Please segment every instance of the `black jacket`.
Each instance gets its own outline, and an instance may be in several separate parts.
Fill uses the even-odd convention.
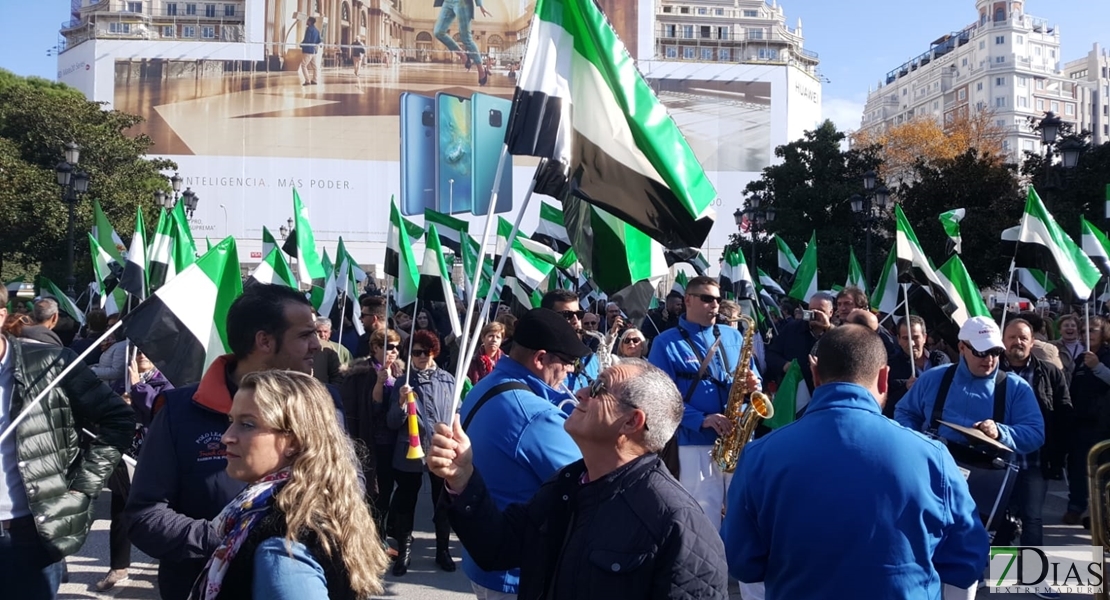
[[[5,336],[7,349],[13,360],[15,386],[11,404],[12,416],[27,411],[30,415],[19,424],[15,433],[19,469],[23,485],[39,536],[54,561],[77,552],[83,545],[93,520],[92,498],[96,498],[120,459],[122,451],[130,447],[135,431],[135,412],[91,372],[86,364],[79,363],[36,406],[29,403],[77,357],[72,351],[58,346],[26,342]],[[78,444],[80,428],[96,429],[98,437],[83,450]]]
[[[1064,465],[1064,458],[1068,448],[1068,436],[1073,427],[1075,416],[1067,379],[1062,370],[1049,362],[1038,359],[1034,354],[1029,359],[1033,369],[1033,377],[1031,386],[1040,407],[1045,426],[1045,442],[1041,449],[1040,463],[1045,477],[1057,477]],[[1004,359],[999,366],[1006,371],[1015,372]]]
[[[797,319],[789,321],[779,325],[778,333],[765,350],[766,371],[762,374],[765,381],[781,381],[784,375],[784,368],[793,360],[797,360],[810,392],[814,389],[813,380],[808,358],[814,346],[819,338],[811,332],[809,321]]]
[[[728,598],[728,578],[722,540],[692,496],[672,477],[656,454],[647,454],[594,482],[580,483],[587,468],[581,460],[564,467],[525,504],[514,504],[499,512],[477,471],[459,496],[444,495],[452,527],[480,569],[492,571],[521,568],[518,596],[521,600],[544,598],[603,598],[610,600],[625,598]]]

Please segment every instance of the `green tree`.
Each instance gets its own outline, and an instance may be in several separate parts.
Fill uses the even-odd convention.
[[[766,225],[767,233],[781,236],[800,256],[812,232],[817,231],[819,287],[826,290],[834,285],[843,285],[847,277],[849,248],[853,246],[860,261],[864,262],[865,226],[851,210],[849,197],[863,191],[862,177],[865,172],[878,166],[875,148],[841,150],[847,135],[837,130],[832,121],[826,121],[814,130],[805,132],[801,139],[776,148],[774,153],[782,162],[765,168],[760,178],[748,184],[744,191],[745,197],[759,192],[766,198],[760,209],[774,209],[777,217]],[[889,219],[884,219],[876,227],[872,245],[873,278],[877,278],[889,243],[884,240],[890,230]],[[774,242],[761,239],[757,244],[756,264],[771,274],[777,264]],[[737,234],[730,236],[730,245],[739,245],[750,253],[751,242]]]
[[[1000,164],[993,155],[984,155],[973,148],[956,157],[937,159],[930,162],[919,161],[915,166],[915,181],[898,187],[897,193],[906,216],[918,237],[924,251],[938,267],[947,259],[947,237],[938,219],[940,213],[957,208],[965,208],[967,212],[961,224],[962,256],[970,276],[981,287],[1005,282],[1012,256],[1003,256],[998,251],[1002,230],[1019,224],[1023,210],[1025,197],[1013,165]]]
[[[177,168],[172,161],[145,157],[153,142],[145,135],[131,136],[127,131],[140,122],[142,118],[113,110],[104,110],[101,104],[89,101],[77,90],[39,78],[24,78],[0,69],[0,278],[41,272],[62,285],[65,279],[67,212],[53,168],[63,160],[63,146],[72,140],[81,146],[79,168],[90,175],[89,192],[82,197],[76,209],[76,255],[78,287],[92,278],[85,233],[91,229],[93,218],[92,199],[98,199],[112,224],[127,242],[133,229],[135,209],[141,205],[150,223],[155,210],[153,191],[170,189],[161,171]]]

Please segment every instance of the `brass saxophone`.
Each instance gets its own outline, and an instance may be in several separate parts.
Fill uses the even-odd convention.
[[[719,436],[715,443],[710,456],[722,472],[731,473],[735,470],[740,455],[745,445],[750,441],[759,422],[774,416],[774,409],[770,398],[761,392],[747,389],[747,380],[756,326],[754,319],[742,314],[739,319],[746,325],[741,353],[733,378],[724,415],[734,426],[732,433],[726,436]],[[746,399],[748,404],[747,410],[743,410]]]

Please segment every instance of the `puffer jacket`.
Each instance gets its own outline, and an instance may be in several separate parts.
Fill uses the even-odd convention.
[[[627,598],[691,598],[724,599],[728,597],[728,577],[723,541],[693,497],[671,476],[656,453],[641,456],[596,480],[582,484],[587,469],[581,460],[567,466],[541,487],[528,503],[510,505],[500,512],[476,470],[460,495],[444,495],[452,528],[479,567],[493,571],[520,567],[519,599],[524,600],[544,598],[604,598],[608,600]]]
[[[430,451],[431,439],[436,423],[451,423],[453,417],[450,413],[452,405],[452,395],[455,381],[453,376],[439,367],[431,369],[419,370],[414,368],[405,376],[398,379],[390,397],[386,421],[388,428],[399,431],[396,443],[393,464],[394,469],[404,472],[421,472],[426,469],[423,460],[406,458],[409,441],[407,433],[407,406],[401,406],[400,389],[406,384],[411,386],[416,395],[416,401],[420,441],[425,455]]]
[[[30,415],[20,423],[15,433],[21,477],[38,532],[52,558],[59,560],[78,551],[83,545],[93,520],[93,499],[97,497],[120,459],[122,451],[131,445],[135,427],[134,411],[93,374],[86,364],[80,363],[35,406],[27,406]],[[77,357],[72,350],[44,344],[26,344],[6,336],[8,351],[13,352],[15,385],[10,414],[18,414]],[[96,429],[98,436],[83,452],[79,445],[80,428]]]

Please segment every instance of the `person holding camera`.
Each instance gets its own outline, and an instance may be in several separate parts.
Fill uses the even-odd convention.
[[[810,309],[802,311],[802,319],[789,321],[781,325],[772,343],[767,346],[765,354],[767,367],[765,375],[770,380],[780,381],[793,360],[798,361],[810,392],[814,389],[812,375],[809,365],[809,357],[818,339],[833,327],[832,321],[835,299],[832,295],[824,292],[818,292],[811,297],[808,305]]]

